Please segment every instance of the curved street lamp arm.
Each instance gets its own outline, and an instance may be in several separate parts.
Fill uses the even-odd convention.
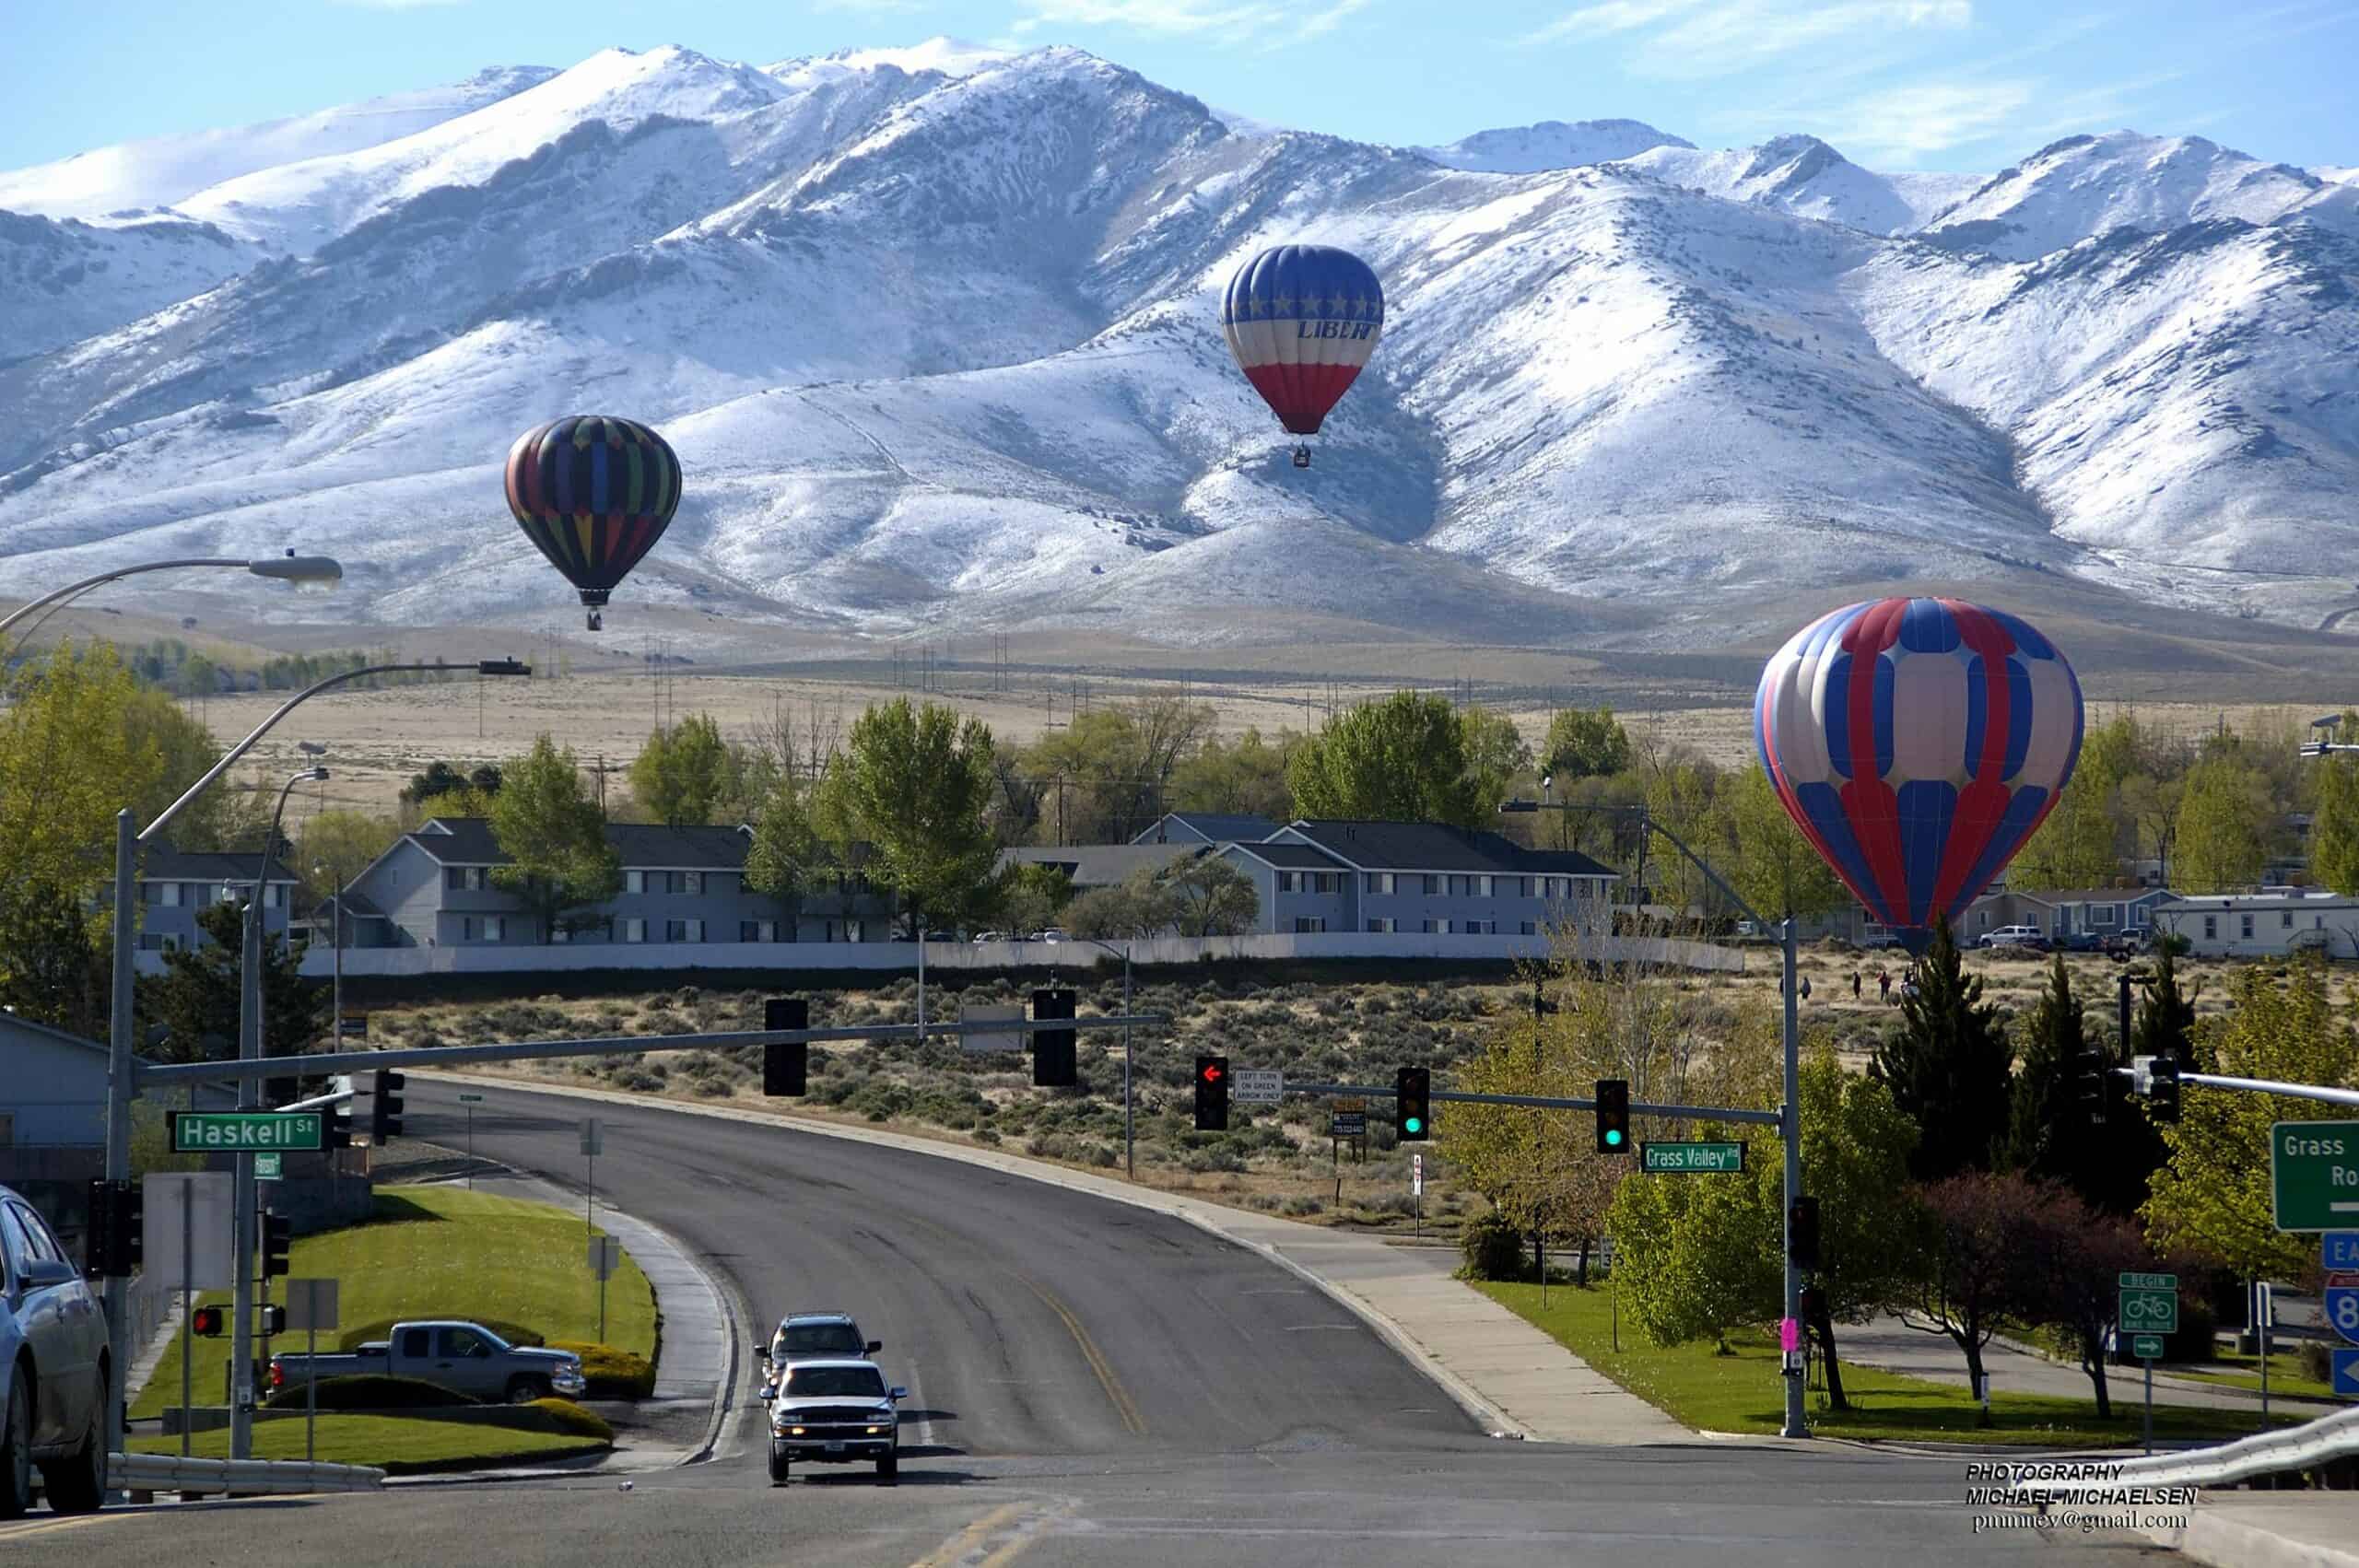
[[[151,562],[120,568],[86,579],[29,602],[0,620],[0,633],[31,612],[57,604],[93,589],[134,575],[158,570],[203,568],[247,568],[250,564],[246,558],[202,557]]]

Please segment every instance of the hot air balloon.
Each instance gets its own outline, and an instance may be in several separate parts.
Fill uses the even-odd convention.
[[[505,491],[511,512],[528,538],[580,591],[590,630],[600,630],[611,591],[638,564],[666,529],[679,503],[682,474],[675,452],[652,429],[630,420],[604,415],[567,415],[538,427],[516,439],[506,461]]]
[[[1328,246],[1289,246],[1267,249],[1240,267],[1231,279],[1222,304],[1222,326],[1235,360],[1291,434],[1317,434],[1324,418],[1365,367],[1381,334],[1385,307],[1381,287],[1371,268],[1352,253]],[[1309,447],[1297,445],[1293,461],[1297,467],[1309,466]]]
[[[1835,610],[1798,633],[1766,663],[1755,698],[1756,738],[1764,767],[1799,828],[1869,912],[1913,952],[1922,952],[1937,917],[1955,922],[2043,821],[2074,769],[2083,739],[2083,704],[2076,676],[2060,652],[2041,634],[2013,614],[1949,599],[1891,598]]]

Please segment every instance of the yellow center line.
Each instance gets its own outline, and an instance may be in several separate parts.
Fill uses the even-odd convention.
[[[1144,1437],[1146,1429],[1139,1412],[1119,1381],[1109,1364],[1076,1317],[1062,1303],[1038,1283],[1026,1277],[1025,1283],[1062,1320],[1129,1432]]]
[[[910,1568],[949,1568],[965,1561],[970,1554],[979,1550],[993,1532],[1023,1512],[1028,1504],[1019,1502],[1003,1504],[977,1518],[958,1533],[913,1563]]]
[[[1050,1524],[1074,1511],[1074,1504],[1066,1503],[1056,1506],[1038,1508],[1018,1524],[1014,1537],[984,1559],[976,1568],[1004,1568],[1046,1535]]]
[[[119,1513],[110,1515],[101,1512],[29,1525],[0,1529],[0,1544],[72,1529],[98,1522],[102,1518],[125,1516]]]

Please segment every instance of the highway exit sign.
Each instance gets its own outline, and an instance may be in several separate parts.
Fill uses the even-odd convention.
[[[2278,1230],[2291,1232],[2323,1232],[2359,1225],[2359,1121],[2277,1122],[2271,1128],[2271,1147],[2274,1224]]]
[[[1676,1142],[1649,1141],[1640,1143],[1641,1169],[1647,1172],[1673,1173],[1740,1173],[1743,1172],[1745,1145],[1741,1142]]]
[[[316,1111],[286,1112],[170,1113],[172,1149],[177,1153],[316,1151],[323,1147],[322,1116]]]

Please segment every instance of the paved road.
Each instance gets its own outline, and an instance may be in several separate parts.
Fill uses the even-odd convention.
[[[1100,1564],[1538,1565],[1642,1561],[1649,1567],[1993,1563],[2164,1560],[2130,1540],[2021,1531],[1976,1535],[1964,1460],[1896,1458],[1836,1445],[1711,1444],[1591,1449],[1491,1440],[1348,1315],[1274,1265],[1162,1216],[921,1154],[671,1112],[598,1106],[608,1128],[597,1181],[702,1254],[760,1312],[841,1305],[885,1342],[887,1371],[914,1388],[900,1486],[883,1489],[863,1469],[816,1468],[778,1492],[762,1478],[757,1417],[742,1417],[720,1462],[633,1479],[579,1477],[526,1485],[408,1487],[386,1495],[124,1511],[93,1520],[0,1527],[0,1561],[334,1562],[342,1568],[738,1564],[1097,1568]],[[474,1122],[480,1152],[577,1185],[579,1102],[487,1086]],[[420,1137],[456,1141],[454,1089],[412,1079],[409,1124]]]

